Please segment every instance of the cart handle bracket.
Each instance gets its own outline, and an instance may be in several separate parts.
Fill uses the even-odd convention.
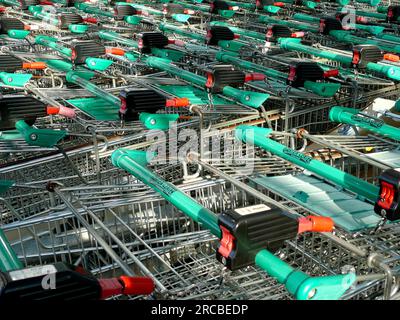
[[[21,134],[29,145],[45,147],[53,147],[62,139],[67,135],[67,132],[63,130],[39,129],[34,128],[30,126],[23,120],[19,120],[16,124],[16,128]]]

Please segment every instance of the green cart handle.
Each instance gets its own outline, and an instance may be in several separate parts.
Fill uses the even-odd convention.
[[[267,272],[270,276],[274,278],[280,283],[284,284],[287,290],[299,300],[337,300],[356,282],[356,275],[353,273],[342,275],[312,277],[301,271],[295,269],[267,250],[262,250],[257,253],[255,260],[256,265]]]
[[[219,21],[212,21],[211,23],[210,21],[210,26],[223,26],[228,28],[233,32],[236,34],[242,35],[248,37],[249,37],[260,40],[265,41],[265,34],[254,31],[244,29],[233,26],[225,22]]]
[[[63,130],[41,129],[37,129],[30,126],[23,120],[19,120],[16,124],[16,128],[21,134],[25,140],[28,145],[44,147],[49,147],[49,148],[53,147],[62,139],[67,135],[67,132]]]
[[[367,32],[372,34],[376,36],[377,35],[381,34],[385,29],[385,27],[381,26],[364,25],[358,24],[357,23],[356,28],[360,30],[367,31]]]
[[[86,13],[98,15],[107,17],[112,18],[114,17],[114,13],[113,12],[104,10],[90,5],[86,3],[78,2],[74,5],[76,9],[84,11]]]
[[[335,2],[340,5],[343,6],[345,6],[349,4],[350,2],[350,0],[336,0]]]
[[[53,49],[57,51],[66,57],[71,58],[72,54],[72,50],[69,48],[63,46],[62,44],[58,43],[58,39],[54,37],[44,36],[35,36],[35,44],[45,46]],[[113,61],[105,59],[90,57],[85,59],[85,64],[88,69],[96,71],[104,71],[113,64]]]
[[[219,41],[218,42],[218,46],[225,50],[235,53],[237,53],[241,51],[242,50],[244,50],[250,46],[246,43],[233,40],[221,40]]]
[[[58,39],[54,37],[39,35],[35,37],[35,44],[45,46],[55,50],[64,55],[68,57],[71,57],[72,51],[70,48],[65,47],[62,45],[58,43]]]
[[[385,29],[385,27],[379,26],[374,26],[358,24],[354,24],[353,27],[359,30],[367,31],[368,32],[374,35],[376,35],[382,33]],[[293,15],[293,19],[310,23],[315,24],[316,24],[320,22],[320,18],[305,14],[299,13],[297,13]],[[315,33],[318,30],[314,30]]]
[[[66,78],[67,82],[73,83],[87,90],[96,96],[106,101],[112,105],[120,108],[120,99],[112,94],[97,86],[93,83],[89,81],[90,77],[94,75],[94,74],[90,72],[80,71],[70,71],[66,73]]]
[[[233,6],[238,6],[238,7],[250,10],[255,10],[256,6],[255,7],[255,3],[238,2],[236,1],[225,1],[228,5]]]
[[[147,6],[135,3],[117,2],[114,4],[119,5],[129,5],[135,8],[136,9],[143,10],[141,11],[146,11],[150,14],[157,16],[163,16],[163,12]]]
[[[132,47],[138,49],[139,45],[137,41],[126,38],[113,31],[102,30],[98,32],[98,37],[104,40],[114,41],[127,46]],[[162,58],[168,59],[174,61],[180,61],[186,52],[169,49],[165,49],[153,47],[151,50],[152,55]],[[133,59],[135,60],[138,58],[136,57]],[[128,58],[129,60],[129,55]]]
[[[379,187],[371,184],[363,180],[320,161],[314,159],[302,153],[286,147],[286,146],[269,138],[272,130],[263,128],[245,125],[240,125],[235,130],[235,135],[238,140],[247,143],[255,145],[283,159],[292,163],[328,180],[341,187],[352,191],[360,196],[375,202],[379,195]]]
[[[118,149],[112,153],[111,158],[113,165],[127,171],[141,181],[157,192],[164,198],[189,217],[200,224],[220,239],[222,235],[221,230],[218,224],[218,218],[214,213],[199,204],[194,200],[181,191],[174,185],[165,181],[146,167],[149,161],[154,157],[154,153],[150,153],[143,151]],[[255,257],[255,264],[282,283],[284,283],[288,291],[300,300],[307,300],[338,299],[355,281],[355,274],[315,277],[311,277],[304,273],[296,270],[267,250],[260,250]]]
[[[391,45],[381,41],[378,39],[366,39],[352,35],[345,31],[341,30],[332,30],[329,34],[334,37],[338,40],[342,42],[345,42],[355,44],[369,44],[374,45],[385,51],[395,53],[400,53],[400,46],[398,45]]]
[[[1,0],[0,3],[2,3],[15,7],[21,8],[22,6],[22,4],[17,0]]]
[[[321,50],[314,47],[308,46],[301,44],[301,39],[289,38],[280,38],[278,41],[281,48],[286,50],[293,51],[298,51],[335,61],[342,63],[347,66],[351,66],[352,60],[352,56],[337,53],[326,50]],[[368,62],[366,68],[367,70],[376,72],[382,74],[391,79],[399,81],[400,79],[400,68],[396,66],[377,63],[372,62]],[[346,33],[339,30],[334,30],[329,33],[338,39],[343,36],[345,37],[348,36],[353,37]],[[339,39],[344,41],[344,39]]]
[[[151,48],[151,51],[152,55],[153,55],[160,58],[168,59],[175,62],[178,62],[187,54],[183,51],[179,51],[171,49]]]
[[[306,22],[315,23],[319,23],[320,19],[320,18],[309,15],[307,14],[297,13],[293,15],[293,19],[302,21]]]

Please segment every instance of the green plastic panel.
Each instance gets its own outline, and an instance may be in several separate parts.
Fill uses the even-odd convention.
[[[10,86],[18,87],[22,87],[30,80],[32,76],[31,74],[13,73],[0,72],[0,79],[5,85]]]
[[[120,119],[118,114],[119,108],[106,102],[104,99],[98,98],[79,98],[81,99],[76,99],[66,100],[71,104],[96,120],[101,121],[117,121]]]
[[[380,217],[376,215],[373,209],[373,205],[367,203],[353,197],[350,194],[340,191],[333,186],[314,176],[308,176],[303,173],[298,175],[289,175],[270,177],[260,177],[253,180],[256,183],[271,190],[323,216],[331,217],[334,220],[335,224],[348,231],[353,232],[373,227],[380,221]]]
[[[281,9],[280,7],[272,5],[268,5],[263,7],[263,10],[269,13],[275,14],[279,12]]]
[[[0,194],[4,193],[10,189],[15,183],[15,181],[11,180],[0,180]]]
[[[172,17],[175,21],[182,23],[186,23],[191,17],[191,15],[183,14],[173,14]]]
[[[24,139],[22,135],[16,130],[8,130],[6,131],[0,132],[0,141],[3,141],[8,140],[6,141],[15,140],[22,140]]]

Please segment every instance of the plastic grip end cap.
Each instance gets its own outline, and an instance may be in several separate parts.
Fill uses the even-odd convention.
[[[386,76],[391,79],[396,80],[400,80],[400,68],[396,67],[389,67],[386,72]]]
[[[299,227],[298,232],[299,234],[305,232],[309,231],[310,232],[332,232],[333,228],[334,228],[334,224],[333,220],[329,217],[311,216],[307,216],[309,217],[301,217],[299,220]]]
[[[122,276],[118,279],[122,282],[124,288],[123,289],[123,294],[130,295],[147,295],[151,294],[154,290],[155,286],[154,282],[151,278],[145,277],[134,277]]]

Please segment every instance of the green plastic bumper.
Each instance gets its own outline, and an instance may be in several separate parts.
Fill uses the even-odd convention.
[[[185,194],[172,184],[165,181],[145,167],[154,155],[147,152],[119,149],[114,151],[111,157],[113,165],[125,170],[150,187],[161,195],[165,199],[189,217],[203,226],[220,239],[222,234],[218,223],[218,219],[215,214],[202,206],[190,197]],[[294,295],[297,299],[306,300],[338,299],[355,281],[355,275],[351,274],[347,275],[340,275],[324,277],[311,277],[304,273],[296,270],[273,254],[266,250],[262,250],[255,256],[255,263],[273,277],[277,279],[280,283],[284,283],[288,291]]]
[[[67,132],[63,130],[41,129],[37,129],[32,127],[27,124],[23,120],[19,120],[16,124],[16,128],[21,134],[24,138],[28,145],[52,148],[62,139],[67,135]]]
[[[22,30],[8,30],[7,33],[10,38],[17,39],[25,39],[30,33],[30,31]]]
[[[268,77],[273,78],[277,80],[286,81],[287,77],[288,77],[287,73],[281,72],[274,69],[269,68],[247,61],[240,59],[229,54],[222,52],[218,52],[215,58],[219,61],[232,64],[238,66],[247,70],[260,72],[264,74]],[[339,89],[340,89],[341,85],[336,83],[331,83],[306,81],[303,87],[323,97],[330,97],[334,96]]]
[[[17,257],[15,253],[11,247],[8,240],[2,230],[0,228],[0,271],[5,272],[17,269],[20,269],[24,267]]]

